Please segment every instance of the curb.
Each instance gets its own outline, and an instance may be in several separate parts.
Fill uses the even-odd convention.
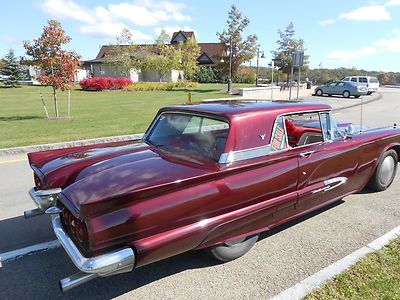
[[[54,149],[69,148],[78,146],[91,145],[95,144],[112,142],[125,141],[137,139],[141,139],[145,133],[140,133],[138,134],[126,135],[98,138],[83,140],[72,141],[66,142],[53,143],[38,145],[27,146],[8,148],[0,149],[0,157],[3,156],[22,154],[32,152],[50,150]]]
[[[381,249],[394,239],[400,236],[400,225],[392,230],[365,246],[357,250],[345,257],[337,261],[318,272],[312,275],[289,288],[276,295],[271,298],[273,300],[296,299],[301,299],[310,293],[321,287],[326,283],[355,264],[367,255],[375,252]]]

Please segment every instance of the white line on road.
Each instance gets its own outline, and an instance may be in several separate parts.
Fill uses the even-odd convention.
[[[303,280],[275,296],[271,298],[272,300],[295,299],[301,299],[311,292],[323,286],[325,283],[355,264],[362,258],[368,254],[379,250],[389,243],[392,240],[399,236],[400,236],[400,225],[384,235],[378,238],[372,242],[338,261],[330,265],[318,272]]]
[[[6,261],[13,260],[17,258],[34,252],[41,251],[45,251],[59,247],[61,245],[59,241],[57,240],[52,240],[54,241],[46,242],[34,245],[19,249],[3,253],[0,254],[0,265],[1,267],[1,263]]]

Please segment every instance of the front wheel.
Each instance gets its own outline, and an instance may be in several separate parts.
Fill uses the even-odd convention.
[[[386,190],[392,183],[395,177],[397,171],[398,163],[398,156],[395,150],[392,149],[387,151],[382,155],[380,159],[377,167],[375,171],[368,184],[369,188],[377,192]]]
[[[349,98],[350,96],[350,92],[348,91],[344,91],[342,94],[343,97],[345,98]]]
[[[322,96],[323,95],[323,91],[320,89],[319,89],[314,93],[318,96]]]
[[[254,245],[258,239],[259,235],[255,235],[241,238],[231,241],[218,245],[208,248],[207,251],[212,257],[218,260],[223,262],[227,262],[238,258],[242,256],[250,250]]]

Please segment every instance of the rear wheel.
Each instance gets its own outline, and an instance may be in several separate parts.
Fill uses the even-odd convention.
[[[342,95],[344,98],[349,98],[350,96],[350,92],[346,90],[346,91],[343,92]]]
[[[395,177],[397,171],[398,163],[398,156],[395,150],[392,149],[387,151],[382,155],[380,159],[377,167],[375,171],[368,184],[369,188],[377,192],[386,190],[392,183]]]
[[[369,91],[368,90],[367,95],[371,95],[372,93],[373,92]]]
[[[223,262],[227,262],[238,258],[242,256],[250,250],[254,245],[258,239],[259,235],[255,235],[241,238],[231,241],[218,245],[208,248],[207,251],[212,257],[218,260]]]
[[[317,97],[318,96],[322,96],[323,95],[323,91],[320,89],[319,88],[316,92]]]

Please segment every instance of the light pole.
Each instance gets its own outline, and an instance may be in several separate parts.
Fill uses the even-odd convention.
[[[273,99],[273,95],[274,83],[274,70],[275,66],[274,63],[274,59],[272,59],[271,62],[271,99]]]
[[[229,70],[228,87],[228,91],[226,91],[230,94],[232,94],[232,37],[230,37],[230,41],[229,44],[230,48],[229,55]]]
[[[256,86],[258,86],[259,67],[259,63],[260,53],[261,52],[261,58],[265,58],[264,53],[264,51],[259,51],[261,50],[258,48],[257,49],[257,58],[256,73]]]

